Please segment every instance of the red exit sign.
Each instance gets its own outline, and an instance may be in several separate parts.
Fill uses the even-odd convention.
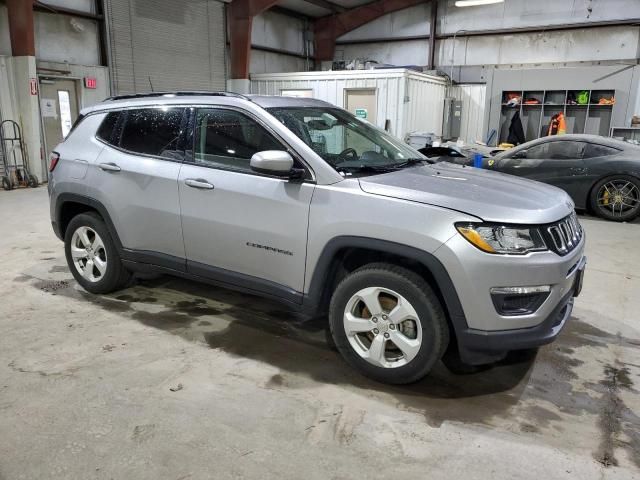
[[[84,84],[85,88],[90,89],[96,89],[97,87],[97,79],[94,77],[84,77]]]

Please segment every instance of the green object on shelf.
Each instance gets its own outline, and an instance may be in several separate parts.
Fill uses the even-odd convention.
[[[578,92],[577,99],[577,103],[581,105],[585,105],[588,104],[589,100],[589,92],[585,90]]]

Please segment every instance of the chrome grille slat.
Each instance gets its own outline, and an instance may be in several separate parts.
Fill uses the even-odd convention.
[[[569,216],[556,223],[551,225],[546,228],[547,233],[553,243],[552,246],[558,254],[563,255],[567,254],[577,247],[581,240],[583,235],[583,231],[578,221],[576,214],[574,213]]]

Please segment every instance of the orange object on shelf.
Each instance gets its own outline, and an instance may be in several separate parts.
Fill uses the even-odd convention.
[[[615,99],[616,98],[612,97],[609,99],[605,98],[601,98],[598,102],[598,105],[611,105],[615,104]]]

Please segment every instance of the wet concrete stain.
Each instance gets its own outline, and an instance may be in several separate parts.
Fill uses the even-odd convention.
[[[62,273],[69,272],[69,268],[66,266],[53,266],[50,270],[49,268],[49,273]]]
[[[20,275],[12,279],[15,282],[23,283],[31,281],[32,279],[33,278],[27,275]]]
[[[34,287],[38,288],[44,292],[49,293],[55,292],[59,290],[66,289],[70,286],[70,282],[66,280],[55,281],[45,280],[41,280],[34,283]]]
[[[490,369],[468,376],[453,375],[440,363],[424,381],[408,386],[387,386],[368,380],[347,365],[326,340],[326,318],[309,319],[283,309],[279,304],[253,296],[182,280],[161,278],[145,281],[117,296],[95,296],[78,289],[63,289],[62,294],[85,299],[110,312],[121,312],[144,324],[193,341],[203,341],[211,347],[238,357],[261,361],[281,370],[263,385],[267,388],[305,388],[305,376],[318,382],[343,385],[347,388],[367,391],[367,395],[379,396],[382,401],[391,401],[395,408],[421,414],[429,425],[438,427],[447,421],[484,425],[491,427],[516,420],[516,427],[525,435],[539,435],[545,429],[562,430],[564,416],[592,416],[601,434],[601,444],[593,457],[603,465],[616,465],[616,449],[626,449],[635,463],[640,466],[640,418],[625,405],[619,394],[620,389],[633,391],[632,365],[603,365],[603,378],[598,382],[583,385],[584,390],[573,387],[580,381],[576,370],[585,363],[579,356],[581,349],[587,347],[606,349],[612,344],[631,349],[640,346],[640,341],[606,332],[573,317],[556,342],[535,352],[514,352]],[[134,308],[133,303],[148,303],[164,309],[156,313]],[[163,298],[163,290],[170,292],[170,299],[184,292],[184,300],[173,301]],[[204,320],[203,316],[224,316],[224,321]],[[50,285],[35,281],[36,288]]]

